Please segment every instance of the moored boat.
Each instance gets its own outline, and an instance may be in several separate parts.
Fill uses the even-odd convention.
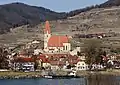
[[[53,76],[45,75],[44,74],[44,78],[51,79],[53,78]]]

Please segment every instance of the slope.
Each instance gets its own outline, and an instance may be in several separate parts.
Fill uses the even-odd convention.
[[[20,3],[16,2],[18,3],[13,3],[4,5],[0,5],[0,34],[3,33],[9,32],[11,27],[15,28],[16,27],[27,24],[36,24],[46,20],[51,20],[62,19],[66,17],[65,14],[66,13],[58,13],[45,8],[41,7],[30,6],[22,3]]]

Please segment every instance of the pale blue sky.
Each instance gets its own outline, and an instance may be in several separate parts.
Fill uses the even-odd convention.
[[[36,6],[40,6],[51,9],[51,10],[59,12],[66,12],[77,9],[86,7],[87,6],[98,4],[102,3],[108,0],[0,0],[0,4],[5,4],[15,2],[21,2],[27,4]]]

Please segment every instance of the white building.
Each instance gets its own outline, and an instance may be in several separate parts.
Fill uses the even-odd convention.
[[[79,61],[77,64],[77,70],[89,70],[89,66],[83,61]]]
[[[97,70],[95,69],[101,70],[105,68],[101,65],[99,64],[98,64],[93,64],[91,70]]]
[[[65,35],[65,36],[52,35],[50,29],[50,25],[48,21],[46,21],[44,33],[44,51],[47,52],[52,52],[50,53],[59,52],[69,52],[71,49],[71,43],[70,45],[68,36]]]
[[[74,56],[75,55],[77,55],[77,52],[81,52],[81,48],[80,47],[76,47],[76,49],[75,49],[69,53]]]

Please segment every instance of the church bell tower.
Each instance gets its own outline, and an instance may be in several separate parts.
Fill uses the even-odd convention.
[[[44,36],[44,51],[48,51],[48,40],[50,39],[51,35],[50,26],[49,21],[46,21],[45,23]]]

